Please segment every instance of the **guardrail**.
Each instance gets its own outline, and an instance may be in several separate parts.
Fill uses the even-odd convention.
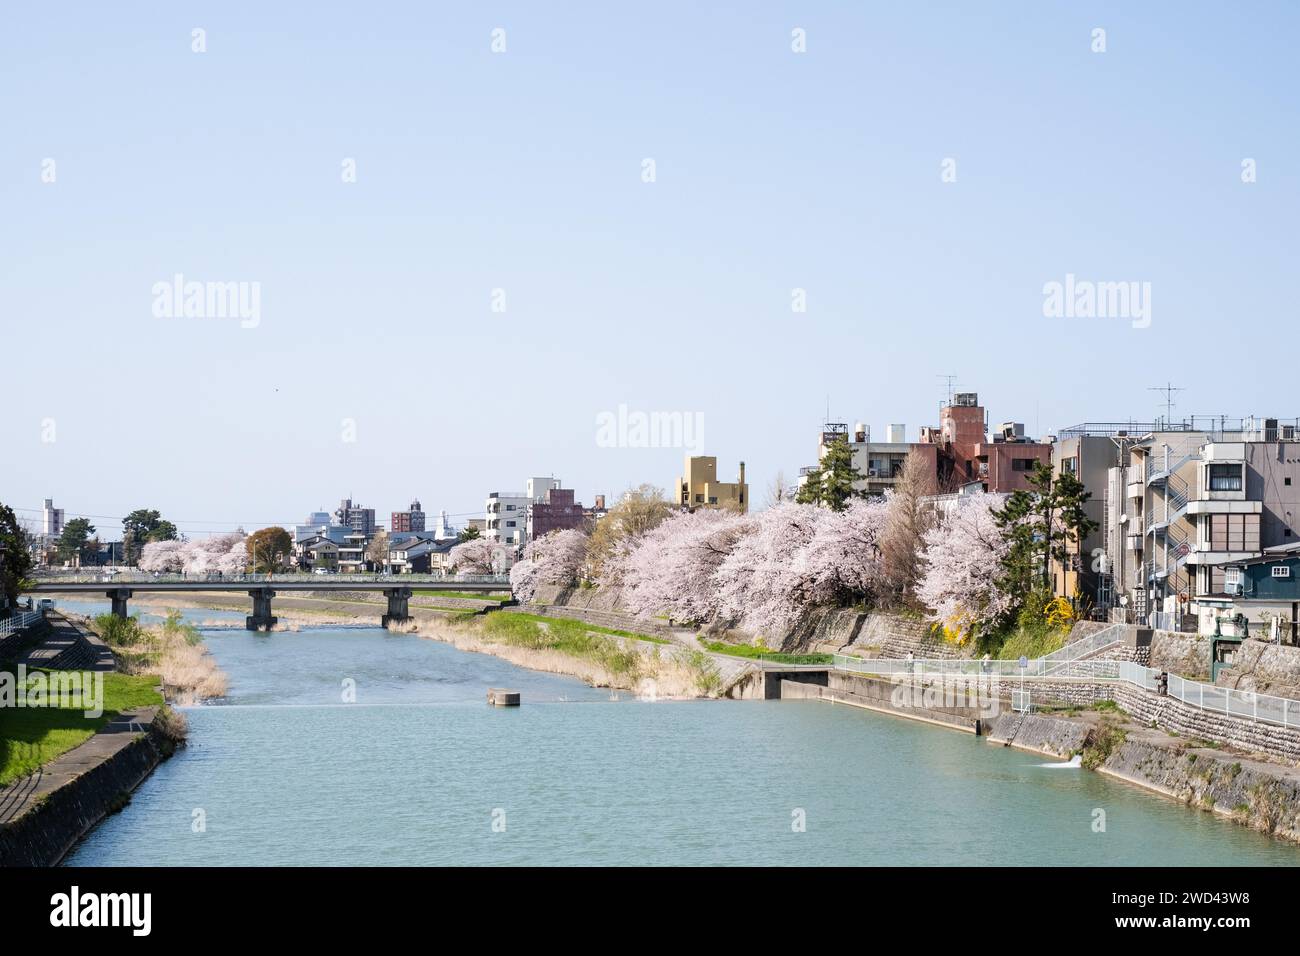
[[[1199,709],[1290,728],[1300,728],[1300,701],[1269,695],[1232,689],[1190,680],[1169,674],[1166,695]],[[1149,691],[1157,693],[1160,671],[1132,662],[1122,662],[1120,679]]]
[[[946,676],[1036,678],[1049,677],[1114,680],[1120,676],[1120,661],[1106,660],[1050,661],[1042,657],[1027,661],[1025,667],[1021,667],[1018,661],[1003,660],[937,659],[917,659],[911,660],[859,658],[835,654],[832,666],[845,671],[885,676],[934,677]]]
[[[1121,642],[1126,629],[1124,624],[1113,624],[1087,637],[1067,644],[1061,648],[1043,656],[1042,661],[1073,661],[1097,652],[1105,647]]]
[[[43,616],[43,612],[34,610],[21,612],[0,620],[0,638],[9,636],[41,620]]]
[[[1018,661],[994,660],[924,660],[864,659],[835,654],[832,665],[843,671],[881,676],[918,678],[931,677],[1070,678],[1127,682],[1149,692],[1158,692],[1161,671],[1128,661],[1095,660],[1049,661],[1045,658],[1030,660],[1023,669]],[[1166,695],[1198,709],[1300,730],[1300,700],[1296,700],[1202,683],[1169,674]]]

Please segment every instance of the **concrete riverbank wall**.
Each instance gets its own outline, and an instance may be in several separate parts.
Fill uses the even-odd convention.
[[[160,707],[148,709],[124,716],[36,773],[0,791],[0,814],[20,800],[24,808],[0,825],[0,866],[55,866],[101,819],[125,805],[131,792],[174,750],[175,742],[167,735]]]

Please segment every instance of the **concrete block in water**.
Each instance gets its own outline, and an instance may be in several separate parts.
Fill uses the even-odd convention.
[[[498,688],[489,688],[487,695],[488,702],[492,705],[500,707],[516,707],[520,705],[520,692],[513,690]]]

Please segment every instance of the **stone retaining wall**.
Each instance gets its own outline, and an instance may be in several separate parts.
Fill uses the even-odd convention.
[[[1082,752],[1087,743],[1092,728],[1088,722],[1078,719],[1036,714],[1023,714],[1007,711],[994,718],[988,725],[987,736],[991,742],[1039,753],[1066,758]]]
[[[909,652],[918,659],[954,659],[970,656],[934,633],[930,622],[881,612],[871,612],[865,614],[854,641],[844,652],[853,655],[886,659],[905,659]]]
[[[55,866],[78,841],[108,814],[118,809],[131,793],[173,749],[159,728],[159,718],[155,716],[146,732],[137,735],[125,746],[98,764],[47,795],[45,799],[12,821],[0,825],[0,866]]]
[[[832,676],[832,687],[790,680],[781,680],[781,699],[817,699],[839,704],[846,704],[926,722],[970,733],[979,733],[981,724],[979,717],[957,709],[928,708],[923,706],[899,706],[891,700],[893,687],[886,682],[863,678],[851,678],[859,683],[856,692],[847,688],[853,686],[851,682],[842,682],[837,685]]]
[[[1183,736],[1219,742],[1249,752],[1262,753],[1293,760],[1300,759],[1300,728],[1281,727],[1207,710],[1202,710],[1171,697],[1153,694],[1123,682],[1117,682],[1114,700],[1136,721],[1174,731]]]
[[[1155,630],[1152,635],[1149,662],[1149,666],[1170,672],[1189,679],[1209,681],[1210,642],[1208,637],[1190,633]]]
[[[1123,741],[1108,755],[1099,769],[1102,773],[1134,783],[1178,800],[1192,807],[1214,812],[1236,822],[1287,840],[1300,841],[1300,771],[1210,749],[1172,745],[1158,732],[1130,732]]]
[[[1237,648],[1233,667],[1221,670],[1216,682],[1220,685],[1246,691],[1300,699],[1300,647],[1273,644],[1267,641],[1247,639]]]

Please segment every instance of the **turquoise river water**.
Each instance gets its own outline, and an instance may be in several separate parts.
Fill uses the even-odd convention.
[[[231,680],[228,699],[189,709],[190,742],[143,783],[123,811],[106,819],[66,859],[72,865],[405,864],[1104,865],[1291,865],[1300,861],[1299,849],[1086,770],[1044,768],[1045,758],[988,744],[982,739],[874,713],[816,702],[641,701],[415,636],[353,626],[254,635],[241,629],[243,613],[191,609],[184,616],[205,625],[208,646]],[[488,686],[516,687],[525,702],[519,709],[494,709],[484,702]],[[66,600],[68,609],[96,613],[106,606]],[[347,680],[355,687],[355,703],[342,702]],[[1095,832],[1096,810],[1105,811],[1105,832]]]

